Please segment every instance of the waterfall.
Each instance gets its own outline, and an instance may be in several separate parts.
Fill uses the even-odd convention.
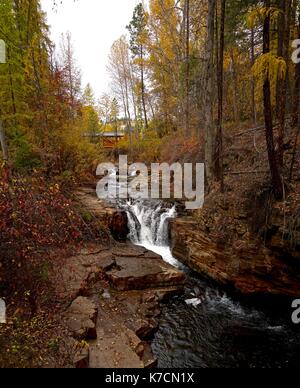
[[[168,246],[169,241],[168,230],[168,221],[176,216],[176,212],[175,207],[168,209],[163,209],[161,203],[157,202],[152,204],[147,201],[136,201],[132,203],[127,201],[126,210],[128,215],[130,232],[130,238],[132,242],[138,245],[145,244],[149,244],[155,246]]]
[[[120,203],[119,206],[127,211],[130,232],[129,237],[132,242],[136,245],[145,247],[145,248],[158,254],[167,262],[180,269],[181,265],[172,255],[169,243],[169,220],[176,217],[176,207],[168,208],[163,206],[162,202],[158,201],[135,200],[131,200],[125,203]]]
[[[128,217],[129,231],[130,229],[129,237],[132,243],[136,245],[145,247],[145,248],[158,254],[168,263],[177,268],[183,268],[183,265],[174,258],[171,252],[169,238],[169,220],[176,218],[176,206],[170,207],[163,204],[163,202],[158,200],[144,200],[140,199],[136,200],[131,198],[128,201],[124,200],[117,200],[118,207],[126,211]],[[113,183],[118,173],[117,167],[108,171],[108,175],[112,180]],[[122,183],[117,182],[117,189],[122,188]],[[137,174],[133,172],[129,177],[133,177]],[[112,200],[111,202],[115,204]]]

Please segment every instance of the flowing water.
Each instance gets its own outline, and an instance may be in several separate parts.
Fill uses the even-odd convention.
[[[162,256],[164,260],[173,266],[186,272],[187,282],[183,295],[174,298],[164,305],[160,319],[160,327],[152,343],[152,348],[161,368],[229,368],[242,367],[253,368],[260,367],[269,368],[300,367],[300,336],[299,327],[291,323],[291,301],[281,303],[277,299],[267,303],[258,300],[249,302],[238,300],[215,284],[198,276],[176,260],[172,255],[170,247],[168,221],[176,216],[176,207],[164,206],[161,201],[129,200],[118,202],[119,207],[126,210],[128,216],[131,241],[136,245],[142,246]],[[114,171],[111,177],[115,177]]]
[[[300,367],[300,334],[291,323],[289,305],[276,304],[268,305],[251,304],[235,300],[214,284],[201,278],[178,262],[172,255],[169,244],[168,221],[176,216],[176,209],[163,206],[161,202],[151,201],[127,201],[120,206],[127,211],[129,222],[131,240],[134,244],[143,246],[159,254],[170,264],[186,272],[188,278],[184,294],[171,300],[164,306],[160,322],[160,328],[154,339],[152,349],[159,361],[159,367],[171,368],[234,367]],[[285,312],[283,317],[281,313],[283,308]]]

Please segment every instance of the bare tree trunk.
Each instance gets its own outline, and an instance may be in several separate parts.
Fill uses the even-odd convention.
[[[272,179],[272,183],[275,196],[278,199],[282,199],[283,195],[283,190],[281,178],[279,171],[276,152],[275,149],[273,127],[272,111],[271,98],[271,89],[268,71],[263,86],[264,106],[264,110],[266,133],[266,138],[268,153],[269,162]],[[263,53],[267,55],[270,51],[270,14],[266,15],[264,23],[263,38]],[[270,0],[265,0],[265,6],[268,10],[270,7]]]
[[[295,87],[294,96],[295,94],[293,105],[292,126],[296,127],[297,126],[298,126],[299,117],[299,113],[300,93],[300,61],[297,65],[296,63],[295,72]],[[300,38],[300,7],[299,5],[298,14],[298,31],[297,36],[299,40]]]
[[[233,119],[236,123],[239,121],[240,115],[240,111],[238,99],[238,82],[236,68],[235,62],[233,49],[230,50],[231,67],[231,71],[233,87],[233,112],[234,116]]]
[[[129,103],[128,90],[126,85],[126,104],[127,108],[128,126],[128,133],[129,137],[130,147],[131,153],[132,151],[132,123],[130,109]]]
[[[130,62],[130,82],[131,96],[133,105],[134,113],[135,123],[137,123],[138,119],[137,113],[137,109],[136,98],[134,90],[134,85],[133,72],[132,65]]]
[[[190,134],[190,109],[189,105],[190,101],[189,95],[190,95],[190,44],[190,2],[189,0],[185,0],[185,9],[186,9],[185,13],[186,25],[185,29],[186,29],[185,35],[186,41],[186,81],[185,79],[186,86],[185,84],[186,92],[185,115],[185,134],[186,138],[188,138]]]
[[[123,55],[121,58],[123,70],[124,85],[125,91],[124,89],[125,97],[125,109],[127,113],[127,121],[128,131],[130,146],[130,150],[132,153],[132,124],[130,108],[129,97],[129,84],[130,80],[129,79],[129,75],[126,70],[126,65]]]
[[[300,110],[298,106],[298,117],[297,130],[295,138],[295,142],[294,144],[292,160],[290,170],[289,181],[292,182],[293,177],[293,173],[296,160],[296,156],[298,143],[298,140],[300,132]]]
[[[290,168],[289,181],[292,182],[293,178],[293,173],[296,160],[296,156],[299,136],[300,132],[300,62],[295,67],[295,98],[293,104],[292,126],[297,128],[296,133],[292,159]],[[298,10],[298,27],[297,34],[298,40],[300,37],[300,4],[294,4],[295,8],[294,9],[294,16],[296,20],[296,13]]]
[[[13,79],[11,66],[10,57],[10,50],[11,49],[7,48],[7,55],[9,66],[8,64],[9,74],[10,90],[11,98],[13,113],[15,116],[17,112],[16,105],[15,94],[14,90]]]
[[[215,165],[215,172],[217,180],[221,182],[221,191],[223,191],[224,182],[223,165],[223,131],[222,127],[223,121],[223,92],[224,70],[224,55],[225,33],[225,27],[226,5],[226,0],[222,0],[221,5],[220,35],[220,42],[219,49],[217,74],[218,88],[218,110],[217,129],[216,142]]]
[[[278,150],[278,159],[281,169],[283,166],[283,152],[285,129],[286,101],[287,91],[287,79],[288,67],[287,70],[286,76],[278,80],[277,85],[277,97],[278,99],[277,110],[279,122]],[[283,57],[287,65],[289,60],[289,40],[290,34],[289,32],[290,28],[291,6],[291,0],[281,0],[281,6],[282,14],[280,17],[279,27],[278,46],[278,56]]]
[[[257,121],[257,114],[255,98],[255,79],[256,78],[252,77],[251,84],[251,92],[252,112],[252,119],[254,124],[256,125]],[[255,63],[255,32],[253,27],[251,30],[251,67],[253,67]]]
[[[214,153],[215,131],[213,112],[214,88],[214,31],[215,23],[214,23],[216,4],[216,0],[208,0],[208,7],[207,32],[208,33],[207,40],[207,73],[205,83],[206,89],[205,87],[206,92],[204,98],[205,122],[205,155],[206,173],[206,177],[209,184],[212,180],[214,175]]]
[[[9,159],[8,147],[7,146],[5,134],[3,126],[1,120],[0,123],[0,141],[3,157],[4,162],[8,163]]]
[[[140,51],[141,69],[141,93],[143,109],[145,125],[145,128],[148,129],[149,125],[148,126],[148,121],[146,108],[145,93],[145,86],[144,75],[144,71],[143,56],[144,56],[143,52],[143,48],[142,45]]]
[[[149,104],[152,116],[152,120],[153,118],[154,120],[155,114],[152,102],[151,97],[150,95],[147,96],[148,104]]]

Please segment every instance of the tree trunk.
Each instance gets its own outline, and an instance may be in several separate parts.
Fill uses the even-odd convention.
[[[217,130],[216,143],[215,166],[215,172],[217,180],[221,182],[221,190],[223,191],[224,182],[223,179],[224,178],[223,173],[223,131],[222,127],[223,123],[223,92],[224,70],[224,54],[225,32],[225,27],[226,5],[226,0],[222,0],[221,7],[220,33],[220,39],[219,52],[218,59],[219,57],[217,73],[218,87],[218,109]]]
[[[277,111],[279,123],[278,150],[278,159],[281,169],[283,166],[283,152],[285,129],[286,102],[287,90],[287,78],[288,68],[285,76],[277,81],[277,87]],[[289,59],[289,46],[290,28],[291,6],[291,0],[281,0],[281,9],[282,13],[280,17],[279,24],[278,49],[278,56],[283,58],[288,66]]]
[[[185,114],[185,132],[186,138],[188,138],[190,134],[190,109],[189,105],[190,101],[189,97],[190,91],[190,37],[190,2],[189,0],[185,0],[185,4],[186,12],[185,11],[186,19],[186,32],[185,36],[186,40],[186,78],[185,83],[186,93]]]
[[[132,154],[132,122],[130,110],[129,93],[129,83],[130,81],[126,72],[126,65],[124,59],[124,57],[122,57],[123,76],[124,80],[124,85],[125,91],[124,89],[125,95],[125,109],[126,109],[128,133],[130,145],[130,151]]]
[[[231,50],[230,53],[232,65],[232,75],[234,92],[233,95],[233,100],[234,120],[237,124],[238,123],[240,116],[240,112],[238,98],[238,83],[236,67],[235,63],[234,54],[233,50]]]
[[[8,163],[9,159],[8,147],[7,146],[5,134],[3,126],[1,120],[0,122],[0,141],[3,157],[4,162],[7,163]]]
[[[132,65],[130,62],[130,82],[131,96],[133,105],[134,115],[135,123],[135,127],[136,127],[138,120],[137,109],[136,98],[134,88],[134,79]]]
[[[251,93],[252,113],[252,119],[255,126],[257,122],[257,114],[255,96],[255,79],[256,78],[252,77],[251,84]],[[251,67],[253,67],[255,63],[255,32],[253,27],[251,30]]]
[[[299,113],[300,93],[300,62],[296,64],[295,69],[295,87],[294,96],[295,94],[293,105],[292,124],[293,128],[298,126],[299,117]],[[299,5],[298,16],[298,29],[297,36],[299,40],[300,38],[300,7]]]
[[[264,81],[263,89],[264,105],[264,110],[266,133],[266,139],[268,152],[268,156],[270,168],[272,179],[272,183],[275,197],[278,199],[282,199],[283,195],[283,190],[281,178],[279,171],[277,159],[274,142],[273,123],[272,115],[271,94],[271,89],[270,84],[269,75],[268,72]],[[270,51],[270,15],[268,14],[265,18],[264,22],[263,39],[263,53],[267,55]],[[265,6],[268,10],[270,7],[270,0],[265,0]]]
[[[148,121],[146,108],[145,93],[145,89],[144,74],[143,53],[143,48],[142,45],[140,51],[141,69],[141,93],[143,109],[145,125],[145,128],[148,129]]]
[[[214,31],[215,23],[214,23],[216,4],[216,0],[209,0],[208,2],[207,37],[207,73],[205,82],[206,86],[205,90],[206,92],[204,97],[205,121],[205,154],[206,174],[206,178],[209,184],[212,180],[214,175],[214,152],[215,134],[215,130],[213,112],[214,88]]]
[[[292,120],[292,127],[296,128],[295,142],[294,143],[292,159],[290,168],[289,181],[292,182],[293,178],[294,166],[295,166],[297,150],[298,143],[298,139],[300,134],[300,62],[295,65],[295,90],[294,92],[295,96],[293,101]],[[293,12],[293,19],[296,24],[296,16],[298,12],[298,19],[297,38],[300,39],[300,5],[295,2]]]
[[[10,50],[11,49],[7,48],[7,54],[9,74],[10,90],[12,107],[13,111],[13,113],[15,116],[17,112],[16,105],[15,96],[13,80],[11,64],[10,57]]]
[[[293,177],[293,173],[296,160],[296,156],[298,143],[298,140],[300,132],[300,110],[298,106],[298,118],[297,129],[295,139],[295,143],[294,143],[292,160],[290,170],[289,181],[292,182]]]

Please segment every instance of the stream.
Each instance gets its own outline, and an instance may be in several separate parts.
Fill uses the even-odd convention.
[[[129,237],[133,244],[144,247],[158,254],[171,265],[185,272],[187,276],[187,281],[183,295],[173,298],[163,306],[159,329],[152,343],[152,350],[157,359],[159,368],[300,368],[300,334],[298,326],[292,324],[291,317],[291,302],[283,304],[274,298],[270,301],[248,300],[231,295],[215,283],[201,277],[186,267],[174,258],[170,249],[169,232],[169,220],[177,216],[176,208],[164,205],[161,201],[153,200],[119,200],[116,205],[127,212],[130,232]],[[114,179],[117,171],[111,171],[109,175]]]
[[[144,247],[161,255],[166,262],[184,271],[187,276],[187,284],[183,295],[174,298],[164,305],[160,321],[160,327],[152,344],[152,349],[159,362],[158,367],[163,368],[234,368],[239,367],[254,368],[258,367],[269,368],[300,367],[300,334],[291,323],[290,315],[282,316],[280,307],[276,310],[276,304],[259,305],[239,300],[230,296],[223,290],[216,285],[202,278],[181,264],[173,257],[170,249],[169,238],[168,221],[176,216],[176,208],[165,208],[160,201],[135,200],[121,203],[120,207],[126,210],[129,220],[130,238],[133,243]]]

